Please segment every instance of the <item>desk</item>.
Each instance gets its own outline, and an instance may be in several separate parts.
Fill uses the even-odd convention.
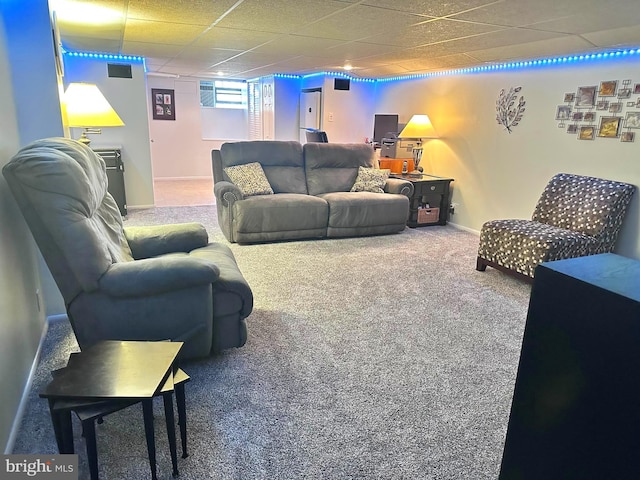
[[[178,394],[178,406],[181,430],[183,434],[183,456],[186,455],[186,435],[184,415],[184,396],[183,383],[189,378],[173,364],[184,343],[174,342],[104,341],[73,355],[67,366],[55,372],[53,379],[41,393],[40,397],[48,399],[52,421],[60,453],[73,453],[73,437],[70,413],[75,410],[86,429],[88,456],[92,479],[98,479],[96,443],[93,420],[138,402],[142,403],[146,439],[153,480],[157,479],[152,406],[153,397],[161,395],[165,403],[165,411],[174,475],[178,473],[177,466],[172,396],[175,389]]]
[[[413,195],[410,199],[410,213],[407,225],[413,228],[422,226],[437,225],[446,225],[449,212],[450,190],[450,184],[454,179],[424,174],[416,175],[410,174],[406,175],[398,174],[391,174],[391,178],[398,178],[412,182],[414,186],[414,191]]]

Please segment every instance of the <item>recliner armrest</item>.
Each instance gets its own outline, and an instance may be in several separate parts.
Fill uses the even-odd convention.
[[[394,178],[388,178],[384,188],[385,193],[390,193],[401,194],[406,196],[410,198],[413,194],[414,190],[414,186],[412,182],[406,180]]]
[[[219,268],[212,262],[206,259],[186,256],[174,257],[169,256],[126,262],[114,263],[99,280],[99,288],[106,294],[117,297],[138,297],[155,295],[170,291],[178,290],[208,283],[212,284],[218,280],[220,273]]]
[[[199,223],[185,223],[181,224],[170,224],[155,226],[140,226],[124,227],[125,236],[132,252],[133,258],[137,260],[175,252],[183,252],[187,253],[196,248],[202,247],[208,245],[208,235],[204,226]]]
[[[221,181],[214,184],[214,194],[218,203],[226,207],[228,207],[236,201],[241,200],[245,197],[239,187],[232,183],[227,181]]]

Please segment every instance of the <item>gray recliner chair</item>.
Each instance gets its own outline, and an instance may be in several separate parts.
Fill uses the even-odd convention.
[[[65,138],[49,138],[34,142],[21,149],[2,170],[6,180],[64,299],[68,316],[79,345],[83,349],[101,340],[169,340],[186,342],[180,353],[182,359],[206,356],[224,349],[243,346],[247,339],[246,319],[253,307],[252,291],[237,266],[233,253],[225,244],[208,243],[206,228],[196,223],[124,228],[117,205],[107,190],[105,162],[87,146]]]

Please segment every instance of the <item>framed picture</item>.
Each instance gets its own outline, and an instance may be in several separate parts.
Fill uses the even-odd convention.
[[[175,120],[174,90],[162,89],[152,89],[151,93],[152,107],[153,120]]]
[[[592,107],[595,105],[595,101],[597,86],[585,86],[583,87],[578,87],[578,90],[576,98],[575,106],[578,108]]]
[[[585,127],[580,127],[578,137],[579,140],[593,140],[594,138],[595,130],[593,126],[583,126]]]
[[[618,91],[618,97],[619,99],[623,99],[630,98],[631,94],[631,89],[629,88],[623,88]]]
[[[572,120],[575,121],[579,121],[583,119],[583,112],[574,112],[572,116]]]
[[[617,80],[610,81],[601,81],[598,95],[603,97],[608,96],[615,96],[616,92],[617,84]]]
[[[638,83],[634,85],[633,93],[636,94],[640,94],[640,83]]]
[[[563,105],[559,105],[557,108],[556,116],[556,120],[567,120],[571,118],[571,113],[572,109],[571,106]]]
[[[618,102],[614,103],[610,103],[609,106],[609,112],[614,113],[618,113],[622,111],[622,106],[623,106],[622,102]]]
[[[596,110],[601,110],[605,111],[608,110],[609,106],[609,102],[607,101],[598,101],[596,106]]]
[[[623,132],[620,137],[621,142],[632,142],[634,141],[635,133],[633,132]]]
[[[628,102],[626,104],[627,107],[632,107],[632,108],[636,107],[636,102],[632,101]]]
[[[575,124],[570,124],[567,128],[567,133],[572,134],[576,134],[578,130],[578,126]]]
[[[627,112],[626,115],[625,122],[625,126],[626,128],[630,128],[639,129],[640,127],[640,112]]]
[[[583,117],[584,121],[591,122],[593,122],[595,119],[595,112],[591,111],[587,112],[585,112]]]
[[[564,98],[564,102],[572,103],[575,99],[575,93],[565,93]]]
[[[614,117],[601,117],[600,122],[598,137],[605,138],[617,138],[619,134],[619,130],[621,121],[621,117],[612,116]]]

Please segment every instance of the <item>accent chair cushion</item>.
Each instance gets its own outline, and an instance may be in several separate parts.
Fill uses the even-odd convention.
[[[268,195],[275,194],[268,181],[261,164],[257,162],[224,168],[224,171],[234,184],[238,186],[245,196]]]
[[[368,168],[360,166],[355,182],[350,191],[353,192],[363,192],[384,193],[384,187],[390,174],[390,169],[382,169]]]

